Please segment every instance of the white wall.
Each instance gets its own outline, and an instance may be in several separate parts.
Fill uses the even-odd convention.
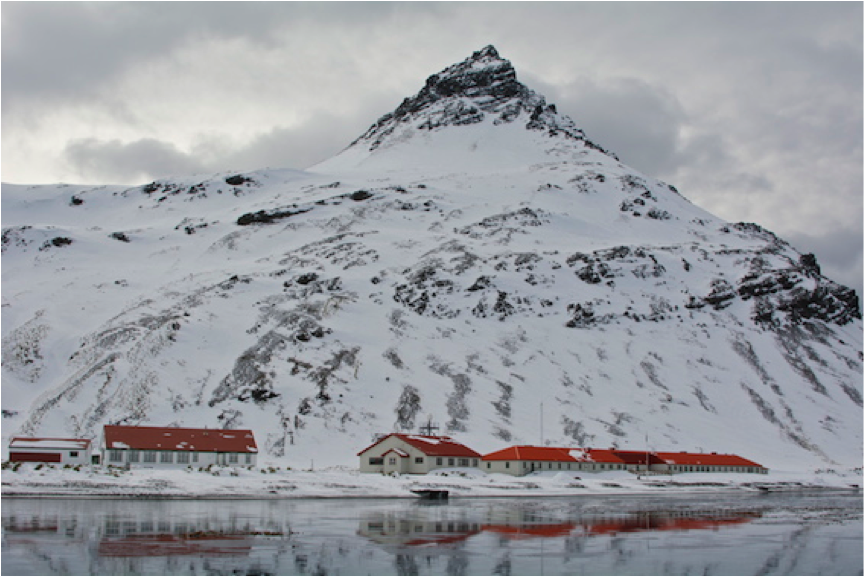
[[[241,467],[256,466],[257,462],[257,453],[224,453],[202,452],[164,451],[138,451],[138,461],[129,461],[133,456],[130,450],[102,449],[102,465],[123,466],[146,468],[184,468],[188,467],[199,468],[214,465],[237,466]],[[118,451],[122,460],[111,460],[113,451]],[[149,452],[155,455],[155,461],[145,461],[145,457]]]
[[[425,455],[422,451],[407,443],[398,437],[390,436],[359,454],[359,467],[361,472],[372,473],[390,472],[396,470],[402,473],[417,474],[425,474],[434,469],[451,467],[468,466],[474,466],[472,462],[477,461],[477,467],[481,466],[481,458],[468,458],[468,465],[460,463],[461,457],[433,457]],[[408,454],[408,457],[400,458],[394,452],[383,455],[392,449],[398,449]],[[369,459],[381,457],[385,460],[382,465],[371,465]],[[398,460],[395,464],[390,464],[388,459],[394,457]],[[416,461],[422,459],[421,464]],[[402,461],[403,467],[399,468]]]

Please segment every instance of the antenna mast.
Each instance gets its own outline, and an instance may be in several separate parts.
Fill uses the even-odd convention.
[[[544,419],[543,414],[543,402],[541,402],[540,405],[540,446],[544,446],[544,442],[543,419]]]
[[[427,436],[433,436],[433,431],[437,431],[440,427],[438,425],[434,425],[432,420],[432,416],[430,415],[426,424],[419,427],[420,433]]]

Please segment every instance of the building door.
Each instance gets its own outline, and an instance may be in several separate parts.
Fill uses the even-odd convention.
[[[400,456],[394,453],[391,453],[384,456],[384,474],[397,473],[402,474],[407,472],[408,458]]]

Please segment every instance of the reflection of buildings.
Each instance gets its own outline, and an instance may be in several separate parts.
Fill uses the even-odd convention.
[[[396,513],[381,513],[366,517],[360,521],[358,533],[381,545],[414,547],[418,546],[452,544],[462,541],[473,535],[481,533],[481,523],[466,520],[428,519],[402,516]]]
[[[103,525],[98,548],[99,555],[105,557],[139,557],[192,555],[196,556],[219,557],[248,555],[253,547],[255,539],[265,536],[274,537],[282,537],[291,533],[274,527],[267,531],[255,530],[248,524],[220,524],[175,522],[143,520],[137,521],[122,521],[107,519]]]
[[[142,520],[121,520],[109,517],[96,530],[94,536],[98,541],[97,552],[100,557],[121,557],[198,556],[211,558],[249,555],[258,538],[286,538],[291,532],[280,527],[270,527],[266,530],[254,530],[247,524],[219,523],[215,524]],[[4,518],[3,527],[5,542],[11,545],[23,545],[56,535],[63,535],[65,543],[83,543],[87,538],[84,527],[75,522],[58,516],[40,520],[26,517]]]
[[[191,534],[184,535],[162,534],[131,534],[120,537],[104,537],[100,540],[98,548],[99,555],[103,557],[135,557],[180,556],[189,555],[213,557],[248,555],[253,547],[249,538],[241,535],[217,534],[202,536]]]
[[[483,526],[482,530],[496,533],[506,538],[517,539],[536,537],[563,537],[571,534],[591,536],[648,531],[682,531],[716,529],[724,526],[748,523],[756,518],[760,517],[760,513],[727,513],[709,514],[703,512],[678,514],[662,513],[646,513],[614,518],[596,518],[567,523],[551,524],[499,525],[492,524]]]
[[[417,510],[411,518],[402,513],[381,513],[361,520],[358,533],[381,545],[399,548],[450,544],[465,540],[474,535],[486,532],[510,540],[565,537],[572,536],[587,537],[646,531],[671,531],[716,530],[722,527],[746,524],[761,516],[760,512],[746,511],[725,511],[647,512],[617,515],[580,517],[579,519],[555,522],[544,522],[533,512],[511,510],[492,519],[488,518],[483,522],[463,520],[424,519]]]

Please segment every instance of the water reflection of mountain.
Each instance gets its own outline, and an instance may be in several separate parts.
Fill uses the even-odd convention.
[[[506,539],[552,538],[574,536],[586,537],[645,531],[675,531],[716,530],[722,527],[748,523],[762,516],[761,512],[747,511],[650,512],[619,515],[584,517],[572,520],[539,520],[536,513],[517,510],[496,514],[488,514],[479,519],[444,520],[424,518],[423,509],[414,511],[378,513],[369,515],[362,519],[357,533],[387,548],[395,546],[402,547],[433,546],[457,543],[479,533],[491,533]]]

